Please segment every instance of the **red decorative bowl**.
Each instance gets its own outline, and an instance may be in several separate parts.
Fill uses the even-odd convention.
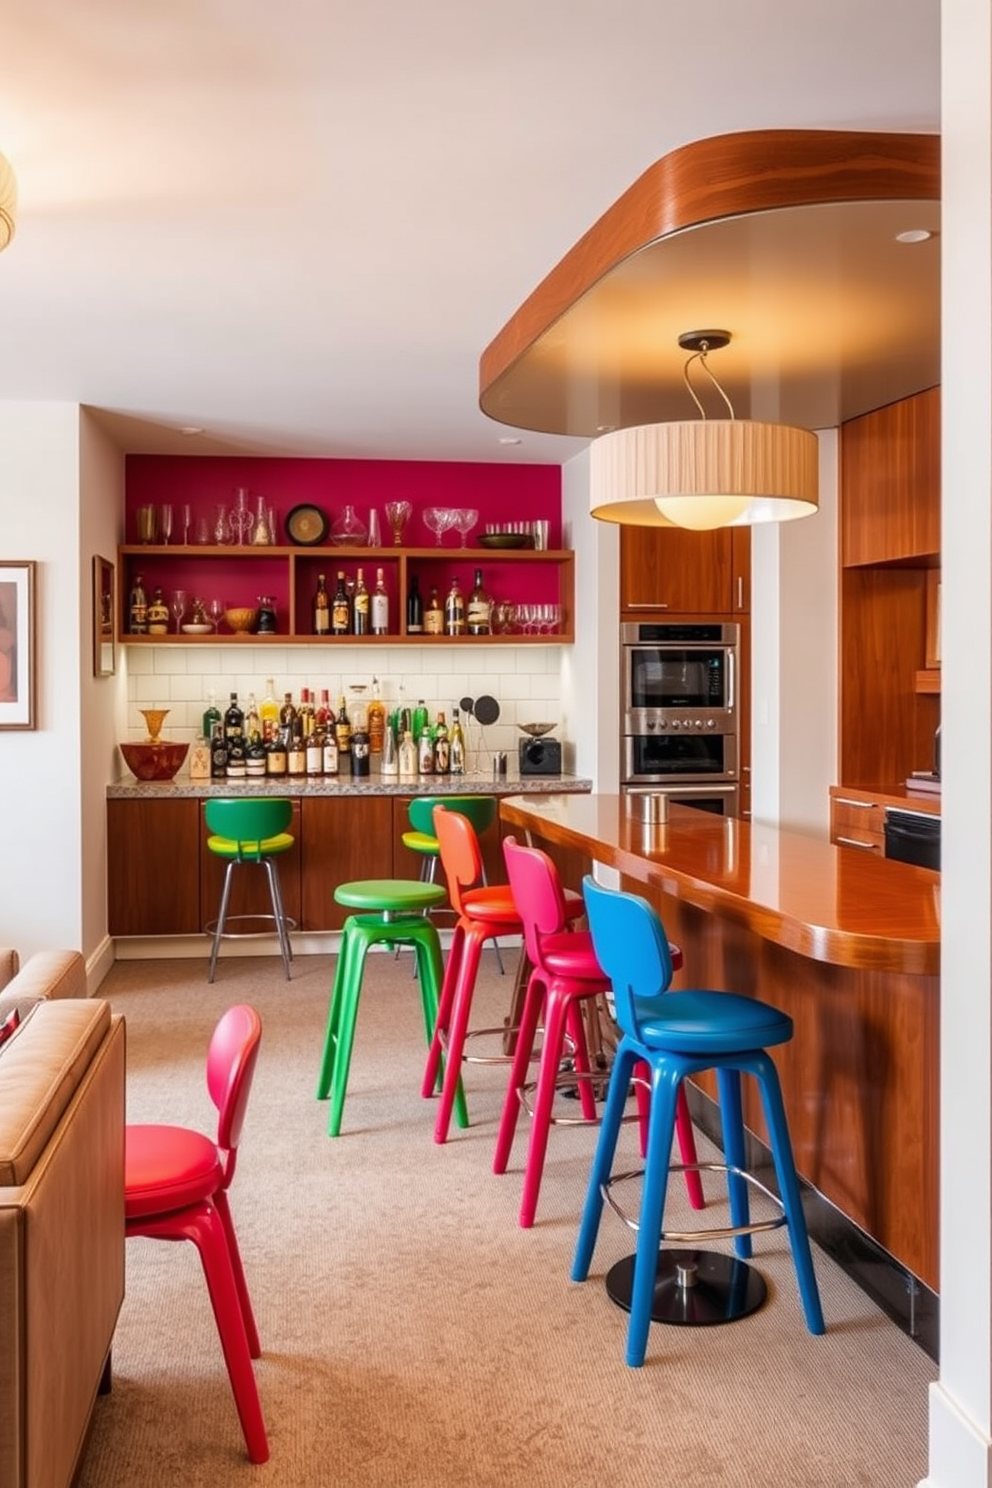
[[[185,760],[189,749],[189,743],[162,741],[152,742],[126,742],[118,745],[128,767],[137,778],[144,781],[167,781],[173,779]]]

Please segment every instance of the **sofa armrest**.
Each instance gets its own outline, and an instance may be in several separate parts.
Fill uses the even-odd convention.
[[[0,992],[0,1016],[4,1015],[16,1005],[23,1016],[37,1001],[70,998],[86,998],[88,994],[85,960],[78,950],[52,950],[38,952],[32,955]]]
[[[4,989],[16,975],[19,969],[19,959],[17,951],[13,948],[0,946],[0,992]]]

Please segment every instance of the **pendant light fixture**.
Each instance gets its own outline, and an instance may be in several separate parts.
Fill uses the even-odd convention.
[[[14,235],[17,198],[16,183],[13,170],[6,158],[0,153],[0,252],[6,247]]]
[[[679,347],[690,353],[682,369],[685,386],[700,415],[698,419],[625,428],[600,435],[590,447],[590,511],[595,518],[627,525],[676,526],[697,530],[790,520],[814,514],[818,506],[818,443],[814,433],[793,426],[737,419],[729,397],[707,364],[707,353],[728,346],[732,336],[726,330],[703,330],[680,334]],[[730,418],[708,419],[689,377],[690,366],[697,361],[725,402]]]

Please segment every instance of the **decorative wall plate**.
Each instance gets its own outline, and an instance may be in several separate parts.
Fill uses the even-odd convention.
[[[306,503],[295,507],[288,514],[285,520],[285,530],[291,542],[297,545],[309,546],[321,543],[326,536],[328,528],[327,516],[317,507]]]

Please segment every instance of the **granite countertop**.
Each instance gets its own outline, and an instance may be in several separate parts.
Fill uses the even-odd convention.
[[[375,770],[368,778],[356,779],[346,772],[336,777],[268,777],[240,781],[222,780],[191,780],[185,767],[173,781],[144,782],[128,774],[107,787],[107,799],[163,799],[248,796],[401,796],[473,794],[486,795],[584,793],[592,790],[592,779],[567,775],[555,776],[521,776],[515,771],[495,778],[492,773],[472,772],[459,776],[418,776],[411,778],[381,777]]]

